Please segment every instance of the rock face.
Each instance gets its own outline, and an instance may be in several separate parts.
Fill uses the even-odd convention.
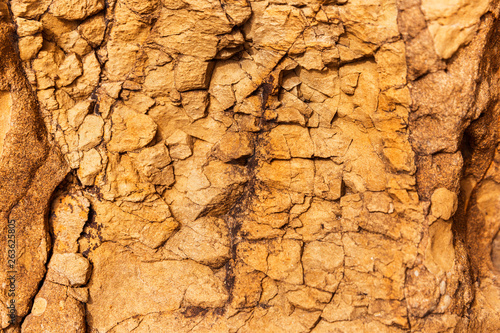
[[[2,265],[7,268],[12,254],[16,265],[2,272],[0,332],[407,332],[476,332],[500,330],[500,249],[498,127],[498,1],[489,0],[263,0],[74,0],[68,1],[0,0],[0,208]],[[11,299],[15,301],[14,321],[9,319]],[[16,243],[11,250],[9,240],[14,232]]]
[[[1,284],[0,329],[16,325],[29,313],[32,297],[37,293],[37,289],[46,272],[45,266],[51,245],[46,217],[53,191],[69,170],[58,147],[49,141],[47,130],[40,113],[36,97],[24,73],[19,56],[16,50],[14,31],[6,4],[2,2],[0,8],[0,114],[0,191],[2,199],[0,205],[0,225],[2,237],[0,241]]]

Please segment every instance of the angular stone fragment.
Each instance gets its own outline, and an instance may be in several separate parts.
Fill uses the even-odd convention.
[[[101,69],[100,64],[95,55],[93,51],[83,56],[82,61],[83,71],[83,75],[77,78],[73,84],[64,89],[73,97],[88,98],[97,87],[100,77]],[[79,53],[75,51],[75,53]]]
[[[351,73],[343,75],[341,71],[340,87],[343,92],[349,95],[353,95],[356,89],[358,82],[359,77],[359,73]]]
[[[337,288],[343,276],[344,252],[342,247],[332,242],[320,241],[313,241],[305,245],[302,257],[302,262],[304,269],[304,281],[306,285],[323,290],[334,292]]]
[[[474,1],[466,1],[460,2],[447,0],[439,2],[428,0],[423,0],[421,7],[425,15],[426,19],[430,21],[429,30],[434,40],[434,46],[437,52],[442,58],[447,59],[451,57],[461,45],[470,41],[478,28],[479,19],[487,10],[490,2],[486,0]]]
[[[385,90],[391,87],[404,85],[406,82],[407,66],[405,57],[406,53],[405,50],[405,45],[403,41],[399,41],[397,42],[384,44],[378,52],[376,53],[375,58],[377,65],[377,69],[379,73],[379,83],[381,90]]]
[[[310,158],[313,154],[313,143],[309,135],[309,131],[305,128],[295,125],[280,125],[270,131],[268,138],[265,142],[267,154],[275,158],[284,159],[288,159],[292,157]]]
[[[83,157],[80,161],[79,166],[77,173],[79,179],[83,186],[92,186],[97,175],[102,169],[102,159],[100,153],[95,149],[91,149],[83,153]]]
[[[69,286],[80,286],[85,284],[90,276],[91,270],[89,261],[79,253],[57,253],[52,256],[48,266],[47,280],[53,282]]]
[[[321,128],[313,128],[310,130],[311,136],[312,141],[314,145],[314,155],[318,157],[327,158],[337,156],[341,156],[345,154],[349,139],[344,135],[342,130],[335,128],[329,129],[319,127]]]
[[[278,121],[286,123],[296,123],[305,126],[305,117],[310,117],[313,111],[308,105],[291,93],[285,92],[281,99],[281,106],[276,110],[278,114]]]
[[[58,67],[54,58],[54,54],[43,50],[38,53],[37,58],[33,60],[32,66],[36,73],[37,88],[41,90],[46,89],[55,85],[56,74],[57,72],[57,67]]]
[[[182,103],[183,107],[188,115],[190,117],[195,120],[205,117],[207,108],[209,103],[208,93],[205,91],[199,90],[201,91],[190,91],[182,93]]]
[[[328,292],[318,290],[314,288],[306,287],[302,287],[301,289],[289,291],[287,294],[287,298],[290,303],[296,307],[309,311],[319,310],[323,310],[332,297],[332,294]]]
[[[134,203],[143,201],[155,193],[154,186],[141,176],[134,164],[131,156],[127,154],[112,153],[108,152],[107,159],[106,178],[104,179],[104,183],[101,187],[101,192],[105,200],[114,201],[118,199],[126,199],[127,202]],[[142,211],[138,211],[139,216],[142,215]]]
[[[236,250],[238,255],[245,264],[254,269],[259,271],[266,272],[268,269],[267,259],[268,255],[268,251],[266,246],[264,242],[252,242],[245,241],[238,243]]]
[[[344,294],[340,292],[335,294],[331,301],[324,309],[321,316],[325,320],[329,322],[344,321],[351,320],[355,318],[355,308],[352,304],[352,296]]]
[[[68,294],[74,298],[75,299],[83,303],[87,303],[89,299],[89,297],[88,288],[84,287],[74,287],[72,288],[68,288]]]
[[[230,60],[217,62],[214,68],[210,84],[212,89],[216,86],[230,86],[240,81],[245,78],[247,74],[245,72],[242,68],[240,63]]]
[[[186,257],[200,263],[214,268],[218,268],[225,264],[230,259],[230,243],[227,225],[225,221],[221,219],[209,217],[204,217],[190,223],[184,227],[169,241],[168,246],[174,253],[178,252],[182,257]]]
[[[82,57],[89,53],[92,50],[91,47],[85,39],[79,34],[77,30],[72,30],[66,33],[57,35],[57,43],[64,51],[69,53],[72,52],[77,54]]]
[[[220,106],[224,110],[231,108],[236,102],[236,100],[232,86],[228,85],[211,85],[210,89],[209,91],[211,95]]]
[[[302,214],[298,217],[301,223],[301,227],[296,229],[297,233],[299,233],[304,241],[311,241],[323,239],[329,232],[340,232],[340,222],[337,217],[340,213],[340,209],[335,202],[332,202],[318,199],[314,199],[307,211]]]
[[[315,163],[314,191],[314,194],[320,198],[328,200],[336,200],[340,198],[342,194],[342,167],[338,165],[332,161],[324,160],[316,160]]]
[[[178,226],[177,222],[171,218],[159,223],[155,222],[145,224],[142,229],[138,238],[139,241],[152,249],[156,249],[163,245],[170,237]]]
[[[234,270],[235,276],[234,286],[232,292],[233,297],[232,300],[231,305],[237,308],[253,307],[257,305],[259,302],[262,290],[261,282],[265,278],[265,274],[259,271],[256,271],[247,265],[238,263]]]
[[[47,9],[51,3],[51,0],[13,0],[11,4],[11,9],[14,15],[25,18],[32,19],[44,13]]]
[[[29,60],[35,57],[40,49],[42,48],[43,40],[42,35],[36,35],[34,36],[28,36],[20,38],[18,46],[19,46],[20,58],[24,61]]]
[[[131,153],[131,155],[134,159],[134,163],[138,168],[148,179],[152,184],[169,186],[175,181],[172,166],[167,166],[172,162],[168,149],[165,144],[162,142],[154,146],[145,148],[137,153]]]
[[[209,62],[193,57],[181,57],[178,62],[175,68],[175,86],[178,91],[182,92],[192,90],[208,88],[211,76],[212,75],[213,63]]]
[[[300,33],[304,30],[306,23],[299,9],[286,5],[271,5],[264,9],[263,15],[258,18],[254,23],[252,27],[251,37],[253,38],[255,44],[261,47],[282,51],[288,50]]]
[[[306,49],[305,53],[304,53],[299,56],[294,58],[302,67],[308,70],[323,70],[324,66],[321,52],[319,50],[313,49]]]
[[[281,241],[272,241],[269,256],[267,260],[268,264],[268,269],[267,273],[269,277],[292,284],[303,284],[303,269],[300,261],[301,251],[301,241],[289,240],[286,239]]]
[[[220,142],[216,145],[214,153],[217,158],[224,162],[227,162],[241,158],[251,156],[253,153],[253,146],[251,138],[248,134],[243,134],[235,132],[227,132],[222,138]]]
[[[98,243],[109,240],[113,240],[126,245],[139,242],[152,249],[156,249],[165,243],[178,227],[178,222],[172,218],[168,205],[159,196],[152,193],[154,187],[153,186],[148,197],[145,199],[143,193],[133,193],[123,199],[133,200],[140,195],[142,195],[142,202],[138,202],[118,200],[114,203],[110,201],[104,200],[99,201],[98,198],[92,198],[92,205],[96,212],[95,221],[99,227],[96,231],[95,224],[87,227],[84,231],[85,234],[90,235],[94,234],[95,240],[90,237],[79,239],[80,247],[80,251],[87,252],[95,250],[92,242],[97,241]],[[110,198],[109,193],[104,193],[104,198]],[[141,183],[136,188],[140,188]]]
[[[123,91],[121,96],[124,100],[124,104],[130,108],[140,113],[144,114],[155,104],[155,100],[146,95],[139,92]],[[125,88],[125,84],[123,87]]]
[[[394,210],[394,206],[390,197],[386,193],[376,192],[365,192],[364,197],[368,211],[373,212],[392,213]]]
[[[203,172],[210,186],[198,190],[194,189],[188,192],[188,198],[193,202],[200,206],[204,214],[211,215],[222,215],[231,209],[239,196],[243,191],[245,183],[248,179],[247,169],[237,164],[228,164],[216,160],[210,162],[203,168]]]
[[[112,115],[112,124],[113,122],[111,140],[107,146],[110,151],[115,152],[119,152],[132,151],[146,146],[155,136],[157,128],[156,124],[149,116],[138,113],[125,106],[116,107]]]
[[[65,86],[70,84],[78,77],[83,74],[83,69],[81,61],[77,58],[75,54],[69,54],[64,60],[59,67],[59,79],[55,81],[58,87]]]
[[[40,21],[42,23],[44,34],[45,32],[46,36],[58,43],[61,38],[68,33],[72,32],[77,27],[78,23],[65,20],[57,18],[49,12],[45,12]]]
[[[230,34],[222,35],[221,42],[218,47],[219,51],[215,58],[219,59],[228,59],[235,55],[243,49],[244,40],[244,36],[240,31],[235,29]]]
[[[314,168],[314,164],[312,160],[294,158],[289,161],[287,160],[275,160],[270,163],[263,163],[257,172],[256,176],[259,181],[263,182],[264,185],[285,192],[289,190],[306,194],[312,194],[313,190]],[[273,204],[271,203],[261,203],[261,207],[255,207],[256,211],[261,209],[265,210],[279,212],[281,205],[277,204],[274,208],[266,206]],[[277,193],[274,195],[279,196],[283,195],[287,198],[288,194]],[[269,197],[267,201],[273,201]]]
[[[135,91],[141,90],[141,85],[138,83],[131,80],[127,80],[123,82],[122,87],[124,90]]]
[[[169,7],[173,8],[162,11],[159,20],[159,25],[158,33],[161,37],[160,42],[163,45],[168,45],[177,53],[202,58],[207,60],[212,59],[217,55],[220,38],[216,35],[223,35],[231,32],[233,26],[229,21],[219,2],[202,1],[198,2],[189,1],[189,8],[179,10],[178,4]]]
[[[17,18],[16,21],[17,29],[17,33],[19,37],[31,36],[41,31],[42,29],[42,23],[38,21],[34,20],[29,20],[21,18]]]
[[[252,14],[252,10],[248,2],[244,0],[222,0],[223,7],[225,11],[232,23],[236,25],[240,25],[250,18],[251,14]]]
[[[39,99],[42,108],[43,108],[48,111],[53,111],[57,110],[58,106],[58,102],[56,98],[54,92],[56,91],[53,89],[45,89],[47,90],[42,90],[37,92],[37,96]]]
[[[401,149],[397,148],[384,148],[383,150],[384,156],[388,159],[391,164],[396,170],[407,171],[412,171],[416,168],[413,165],[413,152],[407,152]]]
[[[302,82],[311,88],[320,92],[330,97],[336,96],[340,93],[340,89],[338,75],[338,70],[329,68],[323,71],[313,70],[300,69],[298,72],[300,78]]]
[[[169,147],[170,155],[173,159],[177,159],[181,160],[186,158],[192,155],[193,140],[191,136],[180,130],[176,130],[172,135],[168,137],[166,141]]]
[[[49,9],[52,14],[57,17],[68,20],[80,20],[92,15],[104,9],[104,0],[86,0],[82,1],[78,0],[54,0],[51,4]]]
[[[100,88],[108,95],[114,99],[118,99],[123,85],[121,82],[106,82],[101,84]]]
[[[93,104],[91,100],[85,100],[77,103],[71,108],[67,111],[67,116],[69,125],[73,127],[74,129],[78,129],[83,122],[86,116],[89,112]]]
[[[96,115],[87,115],[78,130],[79,142],[79,148],[85,151],[93,148],[100,143],[102,139],[103,133],[104,122],[102,118]]]
[[[106,26],[104,15],[99,14],[89,18],[82,23],[78,27],[78,31],[82,37],[90,43],[93,47],[100,45],[104,37]]]

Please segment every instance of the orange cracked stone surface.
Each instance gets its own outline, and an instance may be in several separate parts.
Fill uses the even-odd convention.
[[[0,0],[0,279],[0,333],[47,332],[90,333],[159,332],[268,333],[387,332],[492,332],[500,330],[500,249],[498,123],[498,18],[500,6],[497,0],[90,0]]]

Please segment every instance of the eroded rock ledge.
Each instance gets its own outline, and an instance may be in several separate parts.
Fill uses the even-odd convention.
[[[2,285],[1,329],[6,332],[339,332],[477,332],[498,330],[500,256],[497,165],[497,1],[407,0],[291,0],[261,1],[233,0],[51,0],[12,0],[8,6],[1,1],[0,46],[0,179],[2,235],[8,235],[7,220],[17,221],[17,322],[8,323],[8,284]],[[2,238],[2,267],[7,266],[7,238]]]
[[[0,108],[2,124],[0,126],[0,191],[1,195],[0,208],[0,220],[2,237],[0,243],[2,291],[0,295],[0,320],[2,328],[8,327],[11,318],[17,325],[21,318],[29,313],[32,298],[36,294],[39,284],[46,272],[45,265],[50,247],[50,238],[48,232],[46,216],[50,206],[51,194],[69,170],[58,148],[48,140],[46,127],[40,114],[37,100],[26,78],[15,47],[15,30],[11,24],[8,9],[5,3],[0,3]],[[15,280],[15,303],[17,318],[8,317],[10,312],[7,308],[13,299],[9,295],[11,286],[9,282]],[[8,220],[14,227],[9,229]]]

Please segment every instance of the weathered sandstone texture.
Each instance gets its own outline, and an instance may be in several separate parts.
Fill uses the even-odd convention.
[[[103,333],[192,333],[475,332],[500,332],[500,28],[498,0],[29,0],[0,0],[0,278],[0,332]],[[9,240],[15,229],[15,247]],[[15,299],[14,315],[8,304]]]

